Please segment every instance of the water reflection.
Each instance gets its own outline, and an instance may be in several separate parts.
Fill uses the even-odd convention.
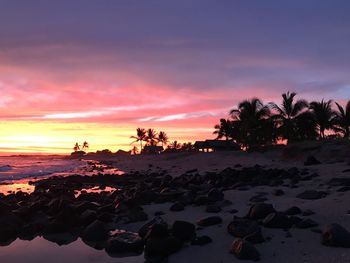
[[[139,263],[144,262],[143,255],[124,258],[112,258],[103,250],[96,250],[83,243],[80,238],[66,246],[60,246],[54,243],[49,242],[41,237],[38,237],[31,241],[16,240],[11,245],[4,247],[0,247],[0,262],[13,263],[39,263],[43,262],[58,263],[93,263],[97,262],[110,263]]]

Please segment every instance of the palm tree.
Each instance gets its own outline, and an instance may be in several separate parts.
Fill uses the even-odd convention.
[[[131,154],[136,155],[138,152],[138,148],[135,146],[134,145],[131,151]]]
[[[146,134],[146,138],[145,138],[148,143],[152,146],[156,145],[157,141],[157,134],[155,130],[150,128],[150,129],[147,130]]]
[[[74,152],[76,152],[80,150],[80,144],[79,146],[78,142],[76,142],[73,148]]]
[[[270,103],[272,109],[276,110],[277,114],[272,117],[277,123],[278,126],[277,129],[279,133],[285,140],[286,138],[289,143],[291,139],[295,139],[296,127],[296,118],[298,118],[308,106],[308,102],[304,100],[300,100],[294,101],[296,94],[295,92],[290,93],[289,90],[287,93],[283,93],[282,96],[283,100],[281,106],[279,106],[274,103]]]
[[[336,104],[338,109],[339,110],[335,112],[336,116],[335,119],[337,126],[336,130],[342,133],[344,138],[349,138],[350,136],[350,100],[349,100],[344,108],[339,104],[336,101]]]
[[[84,150],[89,148],[89,145],[87,141],[84,141],[82,147],[83,152]]]
[[[137,135],[135,136],[133,136],[129,137],[136,140],[132,143],[136,142],[140,142],[140,155],[142,152],[142,143],[146,138],[146,130],[142,128],[138,128],[136,129]]]
[[[195,150],[194,145],[190,142],[186,143],[183,143],[181,147],[181,150],[190,152]]]
[[[335,118],[336,116],[331,106],[332,102],[332,100],[325,101],[323,100],[319,102],[314,101],[310,103],[310,108],[315,120],[319,133],[319,138],[324,139],[325,137],[325,131],[328,129],[332,129],[334,126],[335,122]]]
[[[220,124],[214,125],[215,131],[212,133],[217,135],[216,139],[220,139],[224,137],[225,137],[226,140],[229,140],[231,136],[232,138],[232,133],[233,129],[232,128],[232,124],[230,120],[225,119],[221,118],[223,119],[220,119]]]
[[[175,140],[176,141],[172,141],[174,142],[170,143],[168,147],[173,150],[179,150],[181,148],[181,144],[179,143]]]
[[[254,98],[250,100],[245,100],[239,103],[237,109],[233,109],[229,112],[234,121],[239,121],[241,134],[242,143],[244,147],[247,147],[261,143],[259,139],[258,133],[261,132],[262,126],[262,120],[270,118],[270,109],[268,105],[264,105],[262,101],[258,98]]]
[[[166,133],[162,131],[160,131],[158,137],[158,141],[161,142],[162,146],[162,147],[168,143],[168,137]]]

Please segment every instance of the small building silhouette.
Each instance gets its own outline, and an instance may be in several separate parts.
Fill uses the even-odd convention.
[[[206,140],[204,141],[196,141],[194,144],[195,149],[198,151],[208,152],[213,151],[227,151],[240,150],[240,146],[236,143],[232,141],[228,140]]]
[[[142,151],[142,153],[147,154],[159,154],[165,149],[161,146],[155,146],[148,145],[144,146],[144,147]]]

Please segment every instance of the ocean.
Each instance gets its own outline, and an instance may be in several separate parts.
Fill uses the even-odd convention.
[[[58,174],[67,173],[72,173],[82,167],[86,165],[86,162],[74,159],[67,159],[63,156],[52,155],[50,156],[36,156],[0,156],[0,182],[9,181],[14,181],[27,178],[40,177]]]

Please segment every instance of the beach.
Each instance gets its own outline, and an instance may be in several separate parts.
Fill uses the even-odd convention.
[[[199,153],[175,153],[171,154],[97,157],[86,167],[90,172],[97,168],[97,174],[91,175],[50,176],[34,184],[36,198],[17,194],[17,199],[28,207],[32,206],[35,199],[37,209],[49,217],[43,230],[31,231],[27,229],[26,235],[18,233],[25,241],[20,238],[12,239],[0,248],[0,259],[4,262],[23,262],[25,255],[31,255],[25,262],[40,262],[50,257],[52,262],[102,262],[145,262],[143,250],[125,257],[125,253],[106,253],[106,242],[91,244],[84,235],[85,228],[95,220],[102,222],[111,230],[119,229],[137,233],[143,225],[156,217],[166,222],[172,237],[173,222],[184,221],[194,225],[196,237],[208,236],[211,242],[191,246],[192,239],[181,242],[181,246],[162,258],[163,261],[146,261],[156,262],[240,262],[239,258],[230,252],[232,242],[237,239],[228,228],[231,223],[243,218],[257,223],[263,240],[251,242],[259,254],[260,262],[348,262],[350,258],[350,249],[321,244],[323,228],[330,224],[336,223],[350,231],[348,185],[343,184],[349,180],[349,160],[347,146],[334,144],[317,148],[309,146],[297,151],[293,148],[286,151],[280,149],[261,153],[231,152]],[[249,218],[251,206],[262,203],[272,205],[273,211],[277,211],[281,218],[270,220]],[[67,219],[68,215],[60,212],[66,211],[77,221],[82,220],[81,216],[87,210],[92,210],[93,218],[85,221],[82,227]],[[32,223],[30,215],[38,212],[17,209],[11,211],[16,215],[23,218],[24,225]],[[209,217],[221,218],[210,225],[198,225],[200,220]],[[13,197],[2,197],[2,208],[7,204],[14,206]],[[311,154],[320,163],[305,165],[305,161]],[[224,182],[223,178],[229,178],[235,175],[242,179]],[[298,152],[292,159],[289,155],[291,150]],[[196,196],[189,196],[189,192],[196,192]],[[271,181],[262,180],[267,175]],[[331,154],[337,149],[338,155]],[[120,172],[115,176],[116,167]],[[259,173],[259,177],[250,173]],[[39,206],[40,200],[46,200]],[[198,179],[195,184],[193,177]],[[94,202],[93,206],[87,204]],[[48,201],[50,206],[45,205]]]

